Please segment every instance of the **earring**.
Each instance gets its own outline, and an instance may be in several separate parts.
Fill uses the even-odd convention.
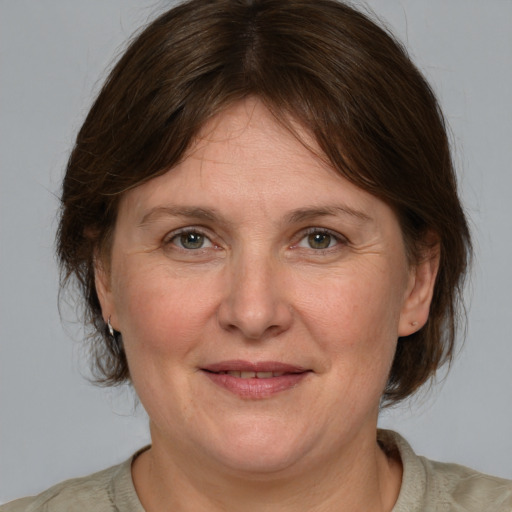
[[[113,354],[118,358],[123,357],[123,348],[122,343],[121,332],[115,331],[111,324],[111,316],[109,316],[107,322],[107,326],[108,330],[111,340],[109,340],[109,344]]]
[[[112,326],[110,321],[111,317],[110,315],[108,318],[107,325],[110,336],[114,337],[114,330]]]
[[[415,327],[419,324],[418,323],[417,321],[413,321],[412,323],[411,321],[411,325]]]

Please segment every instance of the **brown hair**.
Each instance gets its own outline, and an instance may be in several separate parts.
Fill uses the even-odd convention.
[[[108,251],[120,198],[125,191],[168,171],[180,161],[205,122],[234,102],[249,96],[258,96],[282,123],[293,118],[312,134],[332,166],[353,183],[387,202],[397,213],[411,261],[419,259],[427,233],[434,233],[440,244],[440,264],[428,323],[419,331],[399,341],[383,402],[393,404],[413,393],[452,357],[462,284],[471,250],[470,235],[458,195],[444,121],[434,94],[401,45],[388,32],[348,5],[332,0],[191,0],[175,7],[151,23],[131,44],[113,69],[80,130],[68,164],[62,192],[62,213],[57,242],[64,286],[73,275],[86,301],[86,322],[94,328],[91,338],[97,381],[112,385],[129,379],[128,365],[121,346],[108,336],[94,284],[94,253]]]

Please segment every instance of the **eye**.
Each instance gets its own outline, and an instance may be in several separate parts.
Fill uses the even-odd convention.
[[[168,243],[171,243],[182,249],[187,250],[195,250],[213,247],[213,245],[209,238],[202,233],[196,230],[187,230],[182,232],[175,235],[170,238]]]
[[[339,244],[343,240],[341,236],[333,233],[327,230],[319,229],[312,229],[302,238],[297,245],[299,247],[316,250],[325,250],[334,247]]]
[[[325,249],[330,247],[335,240],[330,234],[326,233],[314,233],[307,236],[307,242],[309,246],[314,249]]]

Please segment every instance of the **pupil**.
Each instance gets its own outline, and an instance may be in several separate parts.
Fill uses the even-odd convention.
[[[182,246],[188,249],[196,249],[201,248],[204,242],[204,236],[198,233],[185,233],[180,236],[180,239]]]
[[[331,240],[331,235],[327,234],[320,233],[317,233],[309,235],[308,240],[310,246],[315,249],[325,249],[329,247]]]

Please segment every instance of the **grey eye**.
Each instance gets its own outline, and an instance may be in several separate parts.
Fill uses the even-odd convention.
[[[337,242],[335,238],[331,235],[327,233],[318,232],[316,233],[312,233],[307,236],[307,243],[310,248],[315,249],[326,249],[330,247]]]
[[[191,250],[195,250],[207,247],[211,247],[212,245],[209,239],[204,235],[198,232],[191,231],[189,232],[185,232],[178,235],[172,241],[178,246],[184,249]]]

